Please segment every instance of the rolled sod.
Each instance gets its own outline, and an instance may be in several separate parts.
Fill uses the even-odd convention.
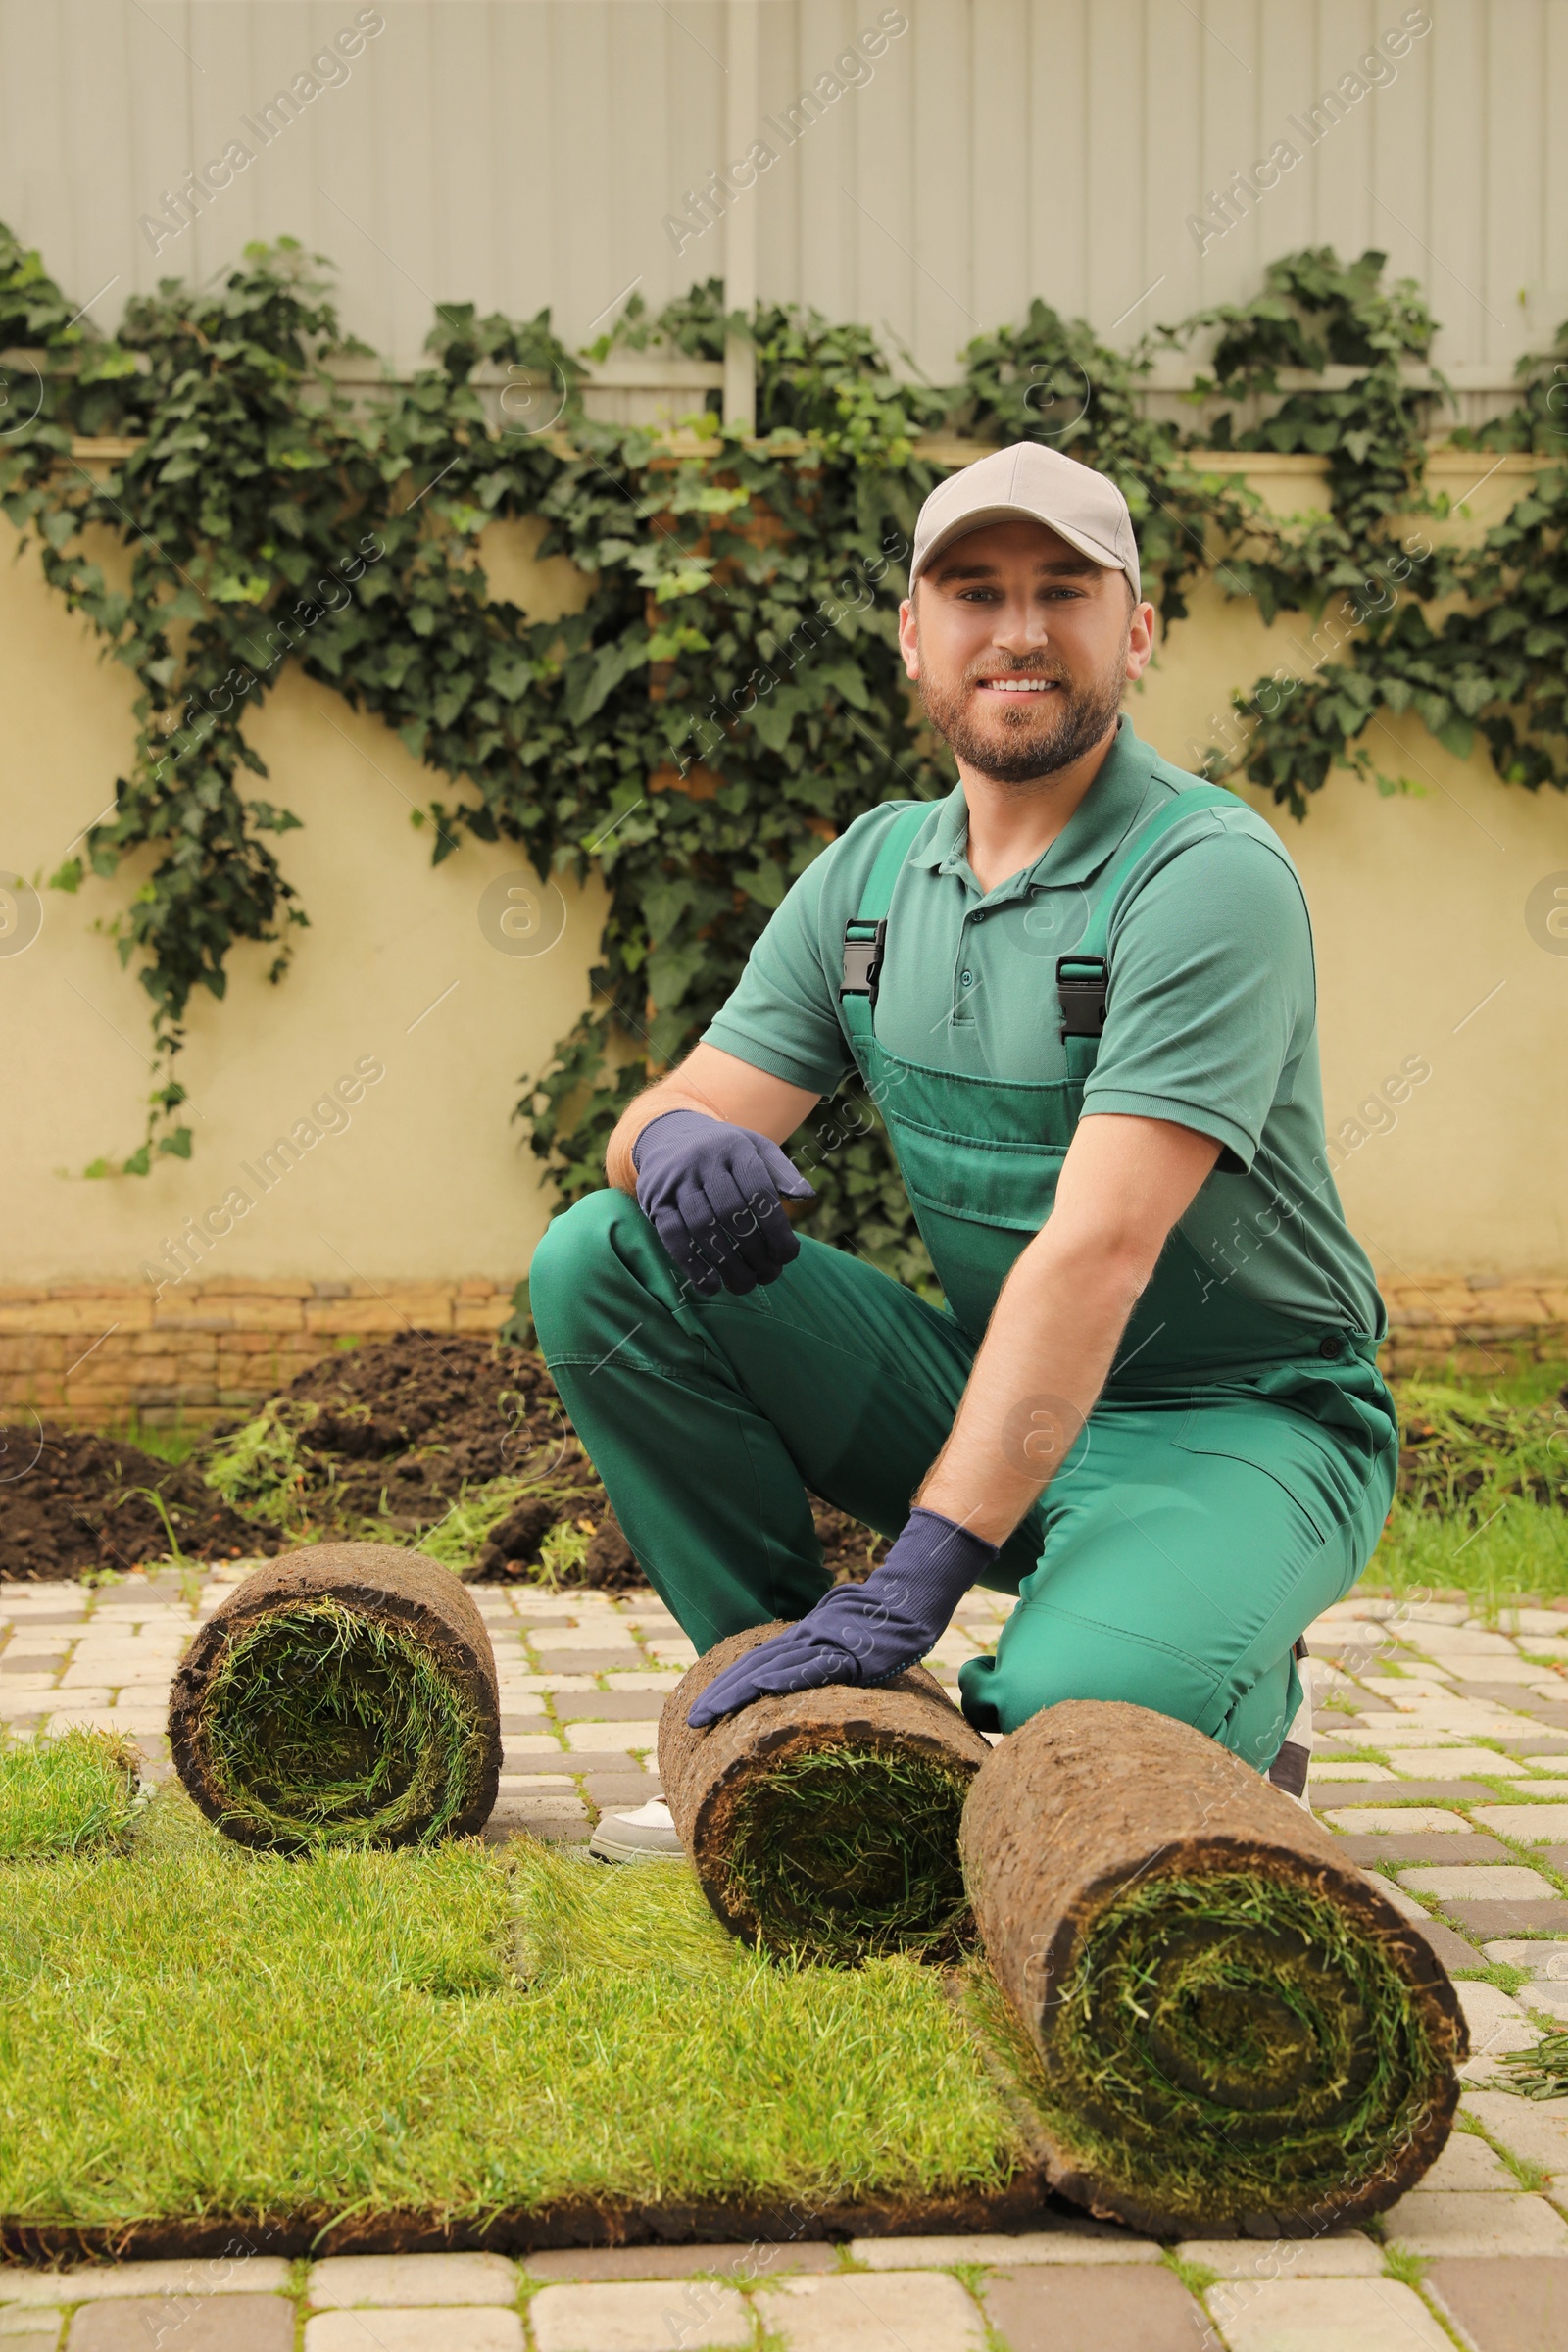
[[[724,1667],[784,1628],[775,1623],[727,1638],[704,1655],[665,1700],[660,1728],[658,1764],[674,1822],[712,1909],[732,1934],[763,1949],[816,1963],[847,1964],[901,1950],[933,1960],[956,1958],[972,1930],[957,1848],[964,1797],[989,1749],[928,1673],[917,1667],[873,1690],[839,1686],[760,1699],[708,1729],[694,1730],[685,1719],[698,1694]]]
[[[169,1731],[173,1761],[190,1795],[224,1834],[250,1846],[296,1851],[342,1845],[404,1845],[478,1831],[495,1805],[501,1757],[496,1673],[490,1640],[471,1596],[452,1571],[415,1552],[374,1543],[340,1543],[303,1548],[252,1573],[214,1612],[197,1637],[173,1683]]]
[[[1242,1761],[1189,1727],[1128,1703],[1067,1701],[1040,1713],[992,1752],[970,1794],[961,1834],[965,1873],[986,1956],[1023,2039],[1023,2076],[1053,2184],[1097,2214],[1155,2234],[1315,2234],[1389,2207],[1429,2168],[1448,2136],[1468,2043],[1456,1993],[1431,1948],[1315,1822]]]

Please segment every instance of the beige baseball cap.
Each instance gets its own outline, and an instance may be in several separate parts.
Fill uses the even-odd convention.
[[[911,589],[936,556],[960,537],[995,522],[1030,518],[1047,525],[1098,565],[1125,570],[1136,600],[1141,596],[1139,555],[1128,507],[1121,491],[1107,475],[1036,442],[1021,442],[997,451],[957,471],[935,488],[923,503],[917,519],[909,577]]]

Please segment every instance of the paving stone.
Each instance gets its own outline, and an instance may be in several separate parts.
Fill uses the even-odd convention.
[[[635,1806],[662,1795],[662,1785],[657,1773],[645,1771],[625,1772],[591,1772],[583,1776],[583,1785],[590,1799],[600,1810]]]
[[[607,1613],[602,1616],[581,1613],[577,1624],[553,1624],[529,1633],[529,1645],[537,1653],[545,1649],[572,1657],[576,1670],[582,1671],[581,1658],[585,1654],[612,1649],[623,1663],[631,1663],[643,1654],[631,1627]]]
[[[346,2309],[364,2306],[398,2307],[448,2305],[512,2305],[519,2288],[514,2265],[498,2253],[459,2252],[381,2256],[328,2257],[317,2263],[311,2271],[306,2298],[313,2309]]]
[[[1364,1866],[1422,1864],[1437,1862],[1474,1863],[1504,1862],[1510,1859],[1510,1849],[1492,1836],[1462,1830],[1457,1834],[1430,1832],[1406,1835],[1384,1833],[1374,1836],[1342,1837],[1340,1842],[1349,1858]]]
[[[467,2307],[328,2311],[307,2321],[303,2333],[304,2352],[524,2352],[522,2324],[516,2312],[487,2307]],[[165,2352],[181,2352],[179,2347],[165,2347]]]
[[[1402,1874],[1404,1885],[1418,1892],[1446,1903],[1453,1900],[1475,1903],[1529,1902],[1548,1893],[1548,1885],[1538,1874],[1519,1863],[1494,1867],[1445,1866],[1414,1868]]]
[[[1363,1804],[1396,1813],[1407,1807],[1414,1809],[1494,1801],[1495,1792],[1480,1781],[1468,1779],[1391,1781],[1387,1783],[1336,1784],[1313,1796],[1314,1810],[1360,1808]]]
[[[697,2352],[697,2347],[749,2347],[754,2333],[746,2301],[733,2287],[692,2278],[684,2281],[567,2284],[546,2286],[531,2302],[529,2319],[538,2352],[669,2352],[673,2345],[685,2352]]]
[[[1387,1832],[1404,1836],[1422,1833],[1464,1835],[1468,1825],[1461,1814],[1435,1806],[1407,1802],[1402,1806],[1392,1804],[1341,1805],[1337,1800],[1332,1807],[1323,1811],[1322,1817],[1336,1830],[1365,1837]]]
[[[1568,2267],[1550,2258],[1525,2256],[1503,2260],[1445,2259],[1435,2262],[1422,2281],[1429,2295],[1474,2352],[1545,2352],[1568,2341]]]
[[[803,2278],[766,2290],[755,2298],[764,2328],[776,2332],[787,2352],[984,2352],[985,2330],[978,2309],[956,2278],[922,2272],[884,2272]],[[666,2352],[667,2336],[659,2351]]]
[[[1327,1758],[1320,1761],[1314,1754],[1309,1771],[1309,1785],[1347,1783],[1385,1784],[1396,1784],[1396,1776],[1390,1767],[1357,1760]]]
[[[582,1722],[649,1722],[651,1715],[647,1692],[639,1689],[627,1690],[618,1687],[614,1690],[573,1693],[558,1705],[556,1712],[563,1723],[571,1724]]]
[[[1451,2341],[1412,2288],[1385,2278],[1225,2282],[1208,2290],[1204,2300],[1232,2352],[1452,2352]]]
[[[1531,1800],[1542,1799],[1568,1799],[1568,1778],[1532,1778],[1518,1784],[1521,1793]]]
[[[575,1753],[624,1754],[634,1749],[657,1749],[659,1724],[645,1716],[641,1719],[612,1723],[596,1720],[566,1722],[565,1729],[567,1746]]]
[[[42,2306],[145,2296],[184,2296],[204,2300],[211,2295],[272,2294],[287,2291],[292,2266],[283,2258],[242,2254],[174,2261],[139,2261],[84,2266],[66,2272],[12,2268],[4,2272],[4,2295],[13,2306]]]
[[[1201,2307],[1166,2266],[1145,2268],[1003,2270],[984,2281],[986,2317],[1013,2352],[1119,2352],[1122,2346],[1137,2346],[1139,2352],[1200,2352],[1213,2345],[1213,2335]]]
[[[293,2303],[281,2295],[247,2293],[217,2298],[154,2296],[96,2302],[85,2307],[73,2320],[67,2339],[67,2352],[293,2352],[297,2319]]]
[[[1454,2192],[1418,2187],[1401,2198],[1384,2217],[1387,2240],[1405,2251],[1428,2257],[1530,2254],[1568,2257],[1568,2226],[1544,2196],[1528,2193]]]
[[[1423,2192],[1518,2192],[1519,2183],[1515,2175],[1488,2143],[1472,2132],[1454,2131],[1440,2155],[1417,2184]],[[1462,1992],[1480,1987],[1458,1987]]]
[[[58,2352],[61,2337],[62,2320],[60,2315],[30,2312],[8,2315],[0,2309],[0,2343],[4,2344],[6,2352]],[[14,2327],[7,2326],[8,2316],[14,2316],[21,2324]]]
[[[1186,2241],[1176,2249],[1182,2259],[1208,2268],[1227,2280],[1382,2276],[1384,2256],[1381,2246],[1358,2230],[1328,2233],[1316,2238],[1261,2240],[1246,2239]],[[1510,2186],[1514,2177],[1506,2175]]]
[[[851,2255],[873,2270],[889,2271],[921,2268],[950,2268],[960,2263],[1009,2267],[1062,2265],[1150,2264],[1161,2259],[1158,2245],[1114,2225],[1083,2222],[1032,2232],[851,2239]]]
[[[536,1643],[535,1650],[543,1674],[549,1676],[553,1670],[559,1669],[586,1678],[608,1672],[615,1666],[627,1664],[634,1652],[629,1649],[611,1649],[572,1651],[547,1649]]]
[[[665,1692],[677,1687],[683,1678],[681,1669],[671,1668],[642,1668],[630,1670],[612,1669],[608,1676],[612,1695],[621,1692]]]
[[[1520,1759],[1483,1746],[1445,1748],[1402,1748],[1396,1759],[1398,1772],[1416,1777],[1458,1779],[1468,1775],[1512,1778],[1524,1774],[1525,1768]]]
[[[527,2278],[548,2283],[682,2278],[698,2274],[716,2274],[742,2283],[784,2274],[833,2272],[839,2268],[838,2246],[818,2240],[770,2240],[761,2237],[746,2244],[695,2245],[564,2249],[536,2252],[524,2258]]]
[[[1568,1931],[1568,1899],[1547,1895],[1543,1900],[1491,1902],[1445,1900],[1443,1907],[1466,1933],[1473,1935],[1478,1940],[1512,1934],[1534,1934],[1554,1935]]]
[[[1535,1978],[1568,1982],[1568,1941],[1500,1939],[1485,1946],[1488,1961],[1527,1970]]]
[[[1521,1801],[1504,1804],[1495,1802],[1475,1808],[1474,1818],[1490,1830],[1516,1840],[1527,1842],[1568,1839],[1568,1803],[1540,1803]]]
[[[1462,2108],[1476,2117],[1492,2138],[1518,2158],[1540,2165],[1545,2173],[1568,2180],[1568,2096],[1537,2101],[1502,2090],[1465,2090]]]

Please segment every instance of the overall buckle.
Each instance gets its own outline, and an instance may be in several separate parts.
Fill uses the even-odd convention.
[[[846,925],[843,944],[841,999],[851,996],[865,996],[874,1010],[884,955],[887,925],[885,919],[870,923],[853,917]]]
[[[1105,957],[1063,956],[1056,960],[1056,984],[1061,1016],[1061,1037],[1099,1038],[1105,1026],[1108,969]]]

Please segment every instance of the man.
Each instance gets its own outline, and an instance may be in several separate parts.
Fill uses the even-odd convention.
[[[534,1257],[529,1293],[546,1357],[636,1554],[697,1646],[773,1618],[801,1621],[713,1682],[691,1718],[709,1722],[768,1690],[880,1680],[925,1655],[973,1583],[1019,1595],[996,1650],[961,1669],[963,1710],[980,1729],[1004,1732],[1064,1697],[1123,1698],[1192,1723],[1300,1795],[1307,1762],[1295,1645],[1307,1623],[1353,1583],[1373,1550],[1393,1492],[1397,1427],[1375,1358],[1386,1321],[1368,1261],[1347,1229],[1325,1158],[1310,926],[1295,869],[1273,831],[1236,797],[1173,768],[1140,741],[1118,704],[1151,660],[1152,624],[1126,502],[1106,476],[1029,443],[997,452],[941,484],[921,509],[900,629],[905,663],[961,779],[944,802],[879,805],[815,859],[771,919],[732,996],[685,1063],[633,1102],[609,1145],[609,1185],[554,1222]],[[854,1255],[796,1237],[780,1203],[810,1195],[779,1146],[855,1066],[886,1123],[947,1302],[938,1310]],[[866,1583],[826,1589],[807,1490],[897,1540]],[[624,1857],[676,1845],[659,1803],[600,1826],[595,1849]]]

